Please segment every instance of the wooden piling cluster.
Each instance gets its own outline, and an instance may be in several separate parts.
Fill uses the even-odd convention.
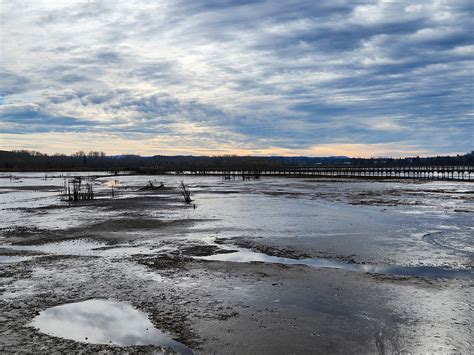
[[[252,171],[242,170],[242,171],[223,172],[223,173],[218,175],[222,175],[224,180],[233,180],[240,179],[244,180],[259,179],[262,172],[258,171]]]
[[[70,178],[71,179],[65,178],[64,183],[61,192],[62,200],[67,201],[75,201],[94,200],[94,193],[92,183],[88,182],[84,183],[82,178],[80,177]]]

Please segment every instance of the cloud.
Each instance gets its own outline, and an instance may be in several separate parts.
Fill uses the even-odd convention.
[[[28,90],[28,86],[30,82],[27,78],[19,74],[17,74],[4,70],[0,70],[0,96],[6,96],[20,93],[24,92]]]
[[[78,118],[58,115],[46,112],[40,105],[32,104],[4,104],[0,106],[0,122],[4,128],[0,128],[0,132],[34,133],[39,131],[46,132],[52,129],[62,131],[74,131],[87,129],[95,126],[100,122],[89,120],[82,120]]]
[[[0,8],[2,55],[0,59],[0,124],[1,131],[28,134],[51,132],[70,132],[76,134],[128,135],[148,140],[157,153],[166,148],[159,141],[170,145],[166,151],[193,152],[207,150],[269,152],[324,152],[311,147],[322,146],[339,151],[348,144],[381,148],[381,152],[407,152],[402,145],[417,151],[437,153],[471,151],[474,130],[472,88],[473,57],[472,8],[468,0],[412,1],[312,1],[294,0],[282,2],[221,0],[141,2],[74,1],[61,3],[36,1],[27,5],[4,2]],[[132,153],[138,145],[130,144]]]

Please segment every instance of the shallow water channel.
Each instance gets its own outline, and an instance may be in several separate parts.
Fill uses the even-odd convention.
[[[356,272],[373,273],[393,275],[438,278],[461,278],[470,279],[474,278],[474,273],[470,270],[446,269],[438,267],[423,266],[411,267],[362,264],[350,263],[334,260],[320,258],[316,259],[307,258],[303,259],[295,259],[283,257],[271,256],[266,254],[243,249],[239,249],[232,252],[212,255],[208,256],[198,257],[200,259],[212,261],[239,262],[262,262],[289,265],[306,265],[306,266],[346,270]]]

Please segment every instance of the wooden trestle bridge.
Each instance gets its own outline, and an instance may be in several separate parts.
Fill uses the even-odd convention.
[[[474,166],[417,166],[395,167],[366,167],[344,166],[334,166],[316,167],[290,167],[274,169],[264,169],[254,170],[250,169],[238,170],[225,169],[219,170],[205,170],[183,171],[176,173],[198,175],[220,175],[227,179],[247,179],[258,178],[262,176],[310,177],[335,177],[342,178],[346,177],[357,178],[376,178],[417,179],[442,180],[455,180],[474,181]]]

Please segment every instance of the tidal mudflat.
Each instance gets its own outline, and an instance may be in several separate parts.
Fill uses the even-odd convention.
[[[60,173],[22,173],[0,176],[0,352],[102,351],[208,353],[376,353],[409,352],[473,353],[474,186],[472,182],[264,178],[246,181],[197,176],[110,176],[93,172],[81,174],[89,177],[97,196],[92,201],[62,202],[58,194],[63,181]],[[190,187],[193,203],[185,204],[178,188],[182,180]],[[120,180],[112,198],[110,180]],[[143,189],[150,181],[161,188]]]

